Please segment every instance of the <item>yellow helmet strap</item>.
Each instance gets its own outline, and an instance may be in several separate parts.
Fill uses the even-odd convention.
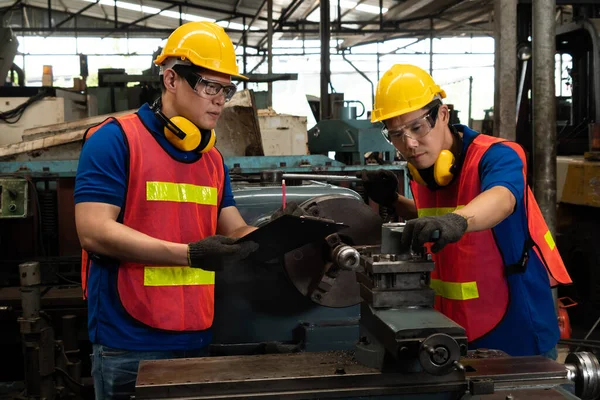
[[[210,151],[214,146],[216,139],[214,130],[200,129],[187,119],[181,116],[176,116],[170,119],[161,111],[162,105],[161,96],[153,104],[151,108],[155,115],[164,126],[164,133],[166,138],[173,146],[182,151],[193,151],[203,153]]]
[[[452,183],[459,172],[463,162],[463,140],[454,126],[449,125],[450,131],[458,141],[458,155],[456,156],[449,150],[442,150],[438,156],[433,166],[423,169],[418,169],[410,163],[407,164],[409,177],[419,184],[427,186],[430,190],[434,191],[449,185]]]

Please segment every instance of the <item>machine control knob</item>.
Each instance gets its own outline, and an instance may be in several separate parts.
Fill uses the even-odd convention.
[[[456,369],[461,354],[459,344],[451,336],[444,334],[438,333],[428,336],[421,344],[419,354],[419,360],[422,367],[425,371],[433,375],[444,375]]]

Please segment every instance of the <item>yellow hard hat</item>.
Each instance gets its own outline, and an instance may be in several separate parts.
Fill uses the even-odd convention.
[[[438,96],[442,98],[446,98],[446,94],[427,72],[416,66],[408,64],[396,64],[386,71],[378,83],[375,98],[371,121],[376,122],[382,121],[420,109],[426,106]]]
[[[190,22],[182,25],[172,32],[167,41],[161,53],[153,63],[160,66],[169,58],[175,58],[182,61],[186,60],[199,67],[222,73],[244,79],[249,79],[240,74],[236,61],[236,54],[231,40],[222,27],[213,22]]]

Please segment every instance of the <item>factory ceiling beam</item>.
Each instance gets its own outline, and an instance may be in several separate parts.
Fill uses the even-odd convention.
[[[170,10],[171,9],[178,6],[175,5],[170,5],[153,14],[148,14],[141,17],[131,22],[122,24],[118,29],[122,31],[127,29],[138,24],[139,23],[144,21],[155,16],[160,15],[161,12]],[[116,31],[114,30],[105,35],[103,38],[105,38],[109,36]]]
[[[267,0],[263,0],[263,1],[256,14],[252,19],[250,23],[245,29],[242,33],[242,34],[236,45],[236,49],[243,42],[245,37],[247,37],[247,34],[250,29],[256,21],[263,10],[263,9],[267,3]]]
[[[238,9],[242,1],[243,0],[237,0],[237,1],[234,7],[234,12],[236,12],[237,14],[238,10]]]
[[[4,13],[3,14],[7,13],[18,8],[22,8],[25,4],[21,1],[23,0],[16,0],[12,5],[2,8],[0,8],[0,11]]]
[[[445,35],[469,33],[479,35],[487,35],[491,36],[494,33],[492,28],[487,29],[479,27],[473,20],[491,12],[485,8],[477,7],[469,12],[461,11],[462,18],[458,19],[453,19],[453,23],[445,21],[434,25],[433,35]],[[430,19],[418,19],[419,24],[411,24],[412,28],[395,28],[392,30],[388,29],[384,30],[369,30],[365,29],[357,31],[363,33],[363,35],[369,33],[368,38],[345,40],[343,44],[345,48],[353,46],[375,43],[382,40],[377,34],[387,33],[385,40],[404,38],[408,36],[412,38],[416,36],[430,36],[432,32],[429,26]],[[470,25],[469,29],[455,29],[456,27],[464,25],[468,20]],[[487,19],[479,24],[488,24]]]
[[[387,20],[398,19],[406,19],[411,18],[410,16],[422,10],[429,5],[434,4],[434,0],[408,0],[389,9],[385,16]],[[344,42],[344,48],[355,46],[359,44],[374,43],[372,42],[381,41],[381,38],[376,38],[371,35],[361,40],[358,38],[349,40]],[[455,2],[440,10],[440,12],[446,12],[463,2],[465,0],[460,0]],[[420,17],[413,18],[416,20],[428,21],[435,16],[428,13]],[[376,24],[378,17],[373,18],[371,22]],[[393,34],[395,31],[389,32]]]
[[[449,18],[441,17],[440,17],[435,18],[435,19],[451,23],[456,24],[456,26],[460,26],[475,30],[487,31],[483,28],[479,27],[471,23],[467,22],[462,22],[454,20]],[[489,12],[487,11],[484,13],[486,14]]]
[[[111,27],[79,27],[75,28],[22,27],[15,26],[10,28],[16,32],[29,33],[33,33],[37,32],[44,33],[54,32],[59,33],[72,33],[76,32],[83,33],[91,33],[104,34],[112,32],[115,33],[127,33],[133,35],[137,33],[145,33],[170,34],[176,27],[166,28],[151,28],[143,26],[131,27],[127,30]],[[340,37],[359,35],[383,33],[377,29],[369,30],[351,30],[347,29],[339,30],[330,30],[330,33]],[[429,35],[430,30],[426,29],[404,29],[393,31],[401,37],[408,36],[412,38],[422,35]],[[481,34],[483,32],[479,30],[467,31],[469,30],[450,30],[445,29],[433,31],[437,33],[450,36],[465,33]],[[318,35],[321,32],[317,29],[312,30],[280,30],[274,31],[274,33],[291,34],[296,34],[301,33]],[[243,31],[228,29],[224,30],[229,34],[239,34]],[[113,21],[109,18],[94,18],[100,21]],[[267,33],[266,28],[252,32],[261,33]],[[248,45],[249,48],[257,48],[253,45]],[[256,49],[260,51],[265,49]],[[33,9],[32,6],[27,8]]]
[[[277,29],[281,27],[285,22],[297,9],[301,4],[303,0],[293,0],[288,7],[283,10],[277,23],[273,27],[273,29]],[[258,42],[257,45],[258,49],[262,47],[267,39],[268,39],[268,35],[264,35]]]
[[[195,4],[194,3],[184,2],[176,0],[159,0],[162,2],[170,4],[181,5],[182,7],[186,7],[200,10],[218,13],[225,14],[240,18],[243,17],[252,18],[256,17],[260,20],[267,21],[267,18],[259,16],[260,14],[259,12],[255,14],[250,14],[238,12],[235,12],[235,10],[226,10],[214,7]]]
[[[299,19],[301,21],[303,21],[311,14],[320,6],[320,0],[314,0],[312,6],[308,7],[306,11],[305,11]]]

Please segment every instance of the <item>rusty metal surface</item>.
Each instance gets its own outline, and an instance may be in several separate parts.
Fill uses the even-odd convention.
[[[341,222],[349,226],[338,233],[347,245],[375,245],[380,243],[382,219],[368,206],[362,202],[352,198],[332,195],[319,197],[308,203],[300,205],[305,209],[313,210],[316,205],[319,217]],[[296,288],[305,296],[309,296],[310,288],[314,281],[320,277],[329,262],[326,258],[326,242],[309,244],[285,255],[285,270]],[[354,271],[341,271],[328,293],[318,298],[311,297],[312,302],[329,307],[346,307],[360,303],[360,294]]]
[[[566,370],[563,365],[542,357],[526,357],[479,359],[460,359],[467,371],[466,379],[458,372],[441,377],[437,377],[424,373],[408,374],[380,372],[357,363],[352,352],[333,351],[320,353],[302,353],[231,357],[215,357],[190,359],[143,361],[140,365],[136,387],[136,399],[183,398],[205,399],[212,398],[324,398],[411,393],[425,393],[466,390],[468,380],[483,379],[492,379],[497,389],[504,391],[504,397],[512,390],[518,391],[524,388],[534,390],[554,387],[565,382]]]
[[[376,370],[357,363],[351,352],[336,352],[283,354],[271,355],[149,361],[141,361],[136,386],[136,399],[176,398],[212,399],[217,398],[239,399],[252,397],[265,398],[322,398],[421,392],[426,393],[462,390],[466,389],[466,384],[460,373],[441,378],[425,374],[414,375],[382,374]]]

